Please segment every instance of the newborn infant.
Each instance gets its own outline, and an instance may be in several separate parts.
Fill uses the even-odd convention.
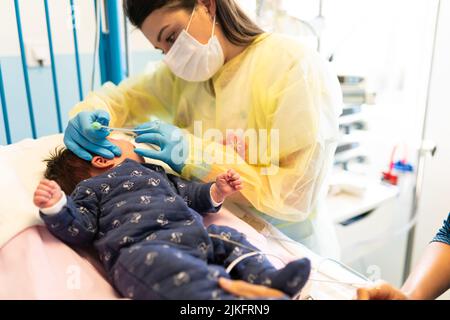
[[[178,176],[167,174],[161,166],[148,164],[134,152],[134,145],[124,140],[108,139],[122,149],[122,156],[110,160],[96,155],[91,162],[78,158],[71,151],[64,149],[57,150],[47,161],[45,177],[38,186],[34,196],[34,204],[40,208],[40,214],[50,231],[61,240],[73,246],[94,246],[112,284],[123,296],[135,299],[173,299],[182,300],[239,299],[220,288],[218,281],[220,277],[244,280],[251,283],[265,285],[282,291],[291,297],[298,294],[307,281],[310,271],[310,262],[306,259],[294,261],[281,270],[276,270],[262,254],[245,259],[236,266],[230,275],[224,270],[235,260],[245,254],[259,250],[249,243],[244,235],[231,228],[212,225],[205,229],[202,217],[210,213],[217,213],[226,197],[241,190],[243,186],[240,176],[232,170],[218,176],[214,183],[202,183],[184,180]]]

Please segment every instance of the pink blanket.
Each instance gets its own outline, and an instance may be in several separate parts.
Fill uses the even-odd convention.
[[[0,251],[0,299],[113,299],[119,297],[93,264],[50,234],[45,227],[32,227],[19,234],[4,246]]]
[[[78,253],[51,235],[45,227],[32,227],[17,235],[0,249],[0,299],[117,299],[118,295],[102,275],[102,270],[98,262],[83,253]],[[205,220],[206,225],[213,224],[231,226],[246,234],[251,242],[257,244],[263,251],[267,240],[247,224],[236,217],[226,210],[222,210],[220,215],[210,217]]]

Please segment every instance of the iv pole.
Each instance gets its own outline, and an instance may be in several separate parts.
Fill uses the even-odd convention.
[[[317,19],[323,19],[323,0],[319,0],[319,13]],[[317,49],[320,54],[322,47],[322,40],[321,35],[318,34],[317,37],[318,44],[318,48]]]

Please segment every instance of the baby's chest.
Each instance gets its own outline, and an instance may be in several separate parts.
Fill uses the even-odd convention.
[[[143,172],[136,171],[133,175],[119,176],[101,180],[96,187],[96,192],[99,196],[100,204],[104,206],[115,203],[120,207],[120,203],[128,199],[132,199],[136,202],[136,198],[157,198],[167,196],[173,196],[175,192],[174,188],[169,180],[164,178],[161,174],[155,173],[151,173],[143,174]]]
[[[102,197],[99,208],[99,220],[101,229],[107,232],[120,226],[127,226],[133,229],[136,228],[154,229],[160,227],[165,227],[169,222],[171,223],[185,220],[191,217],[185,199],[178,195],[175,190],[168,181],[157,178],[148,178],[144,179],[136,179],[132,181],[122,181],[121,183],[111,187],[111,190]]]

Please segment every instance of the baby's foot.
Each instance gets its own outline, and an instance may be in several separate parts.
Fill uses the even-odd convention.
[[[285,293],[291,297],[293,297],[297,295],[305,285],[309,277],[311,269],[311,264],[309,260],[305,258],[300,260],[294,261],[290,263],[283,268],[275,272],[270,276],[271,284],[270,286],[275,289],[277,289]]]

